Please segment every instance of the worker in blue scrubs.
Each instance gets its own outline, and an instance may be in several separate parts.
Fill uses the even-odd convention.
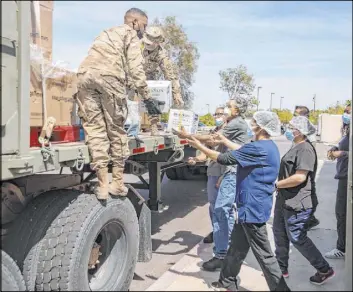
[[[242,146],[230,141],[220,134],[214,134],[230,151],[222,153],[209,149],[195,139],[188,141],[191,145],[204,153],[210,158],[222,165],[237,165],[236,207],[236,221],[232,233],[230,247],[224,260],[219,279],[217,282],[212,283],[213,288],[218,289],[224,288],[228,291],[237,291],[239,282],[237,278],[242,264],[251,247],[253,253],[260,265],[268,285],[271,291],[290,291],[284,279],[277,261],[272,251],[268,237],[266,223],[270,217],[276,180],[279,172],[280,162],[280,155],[276,145],[270,137],[280,135],[280,121],[275,113],[267,111],[260,111],[255,113],[251,122],[251,128],[254,135],[253,141]]]

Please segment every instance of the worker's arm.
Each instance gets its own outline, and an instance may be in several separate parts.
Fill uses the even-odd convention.
[[[305,170],[297,170],[295,174],[285,179],[278,181],[276,185],[277,187],[277,189],[290,188],[295,187],[305,182],[307,178],[309,171]]]
[[[210,149],[204,145],[197,139],[195,137],[191,137],[188,141],[191,146],[199,150],[205,154],[206,156],[215,161],[217,161],[217,159],[220,153],[214,150]]]
[[[331,152],[331,156],[336,159],[336,158],[343,157],[348,157],[349,155],[349,151],[346,151],[340,150],[338,151],[333,151]]]
[[[197,140],[206,145],[212,147],[219,145],[221,143],[214,143],[214,140],[211,134],[204,135],[196,134],[191,134],[187,133],[183,127],[182,127],[180,131],[173,129],[173,133],[182,139],[187,139],[191,140],[193,138],[197,139]]]
[[[168,57],[166,51],[162,48],[158,48],[158,53],[159,65],[165,79],[171,81],[172,87],[172,94],[174,102],[177,105],[181,105],[184,103],[181,94],[181,90],[179,81],[178,76],[173,64]]]
[[[136,90],[143,99],[149,98],[148,84],[147,85],[145,72],[143,68],[143,58],[141,50],[141,45],[136,33],[134,30],[127,30],[127,34],[125,40],[125,48],[127,65],[130,75],[129,73],[130,80],[128,81],[132,83],[131,86],[136,89]]]
[[[207,160],[207,156],[203,153],[201,153],[201,154],[195,157],[189,157],[188,162],[189,165],[196,165],[196,163],[201,162],[205,162]]]
[[[212,135],[214,136],[213,137],[215,142],[220,143],[226,146],[228,149],[233,150],[237,150],[241,148],[243,146],[241,145],[231,141],[225,137],[225,136],[220,133],[216,133]]]

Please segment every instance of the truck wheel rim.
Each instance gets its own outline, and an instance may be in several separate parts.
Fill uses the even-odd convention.
[[[106,223],[97,235],[94,243],[92,244],[90,260],[95,262],[94,267],[89,264],[88,269],[88,277],[90,289],[96,291],[102,290],[107,291],[112,281],[115,282],[123,272],[123,268],[127,260],[128,249],[127,242],[127,238],[121,223],[116,220],[113,220]]]

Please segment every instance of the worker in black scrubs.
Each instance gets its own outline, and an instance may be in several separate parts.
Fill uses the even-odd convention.
[[[271,291],[290,291],[283,277],[277,261],[272,251],[268,237],[266,223],[270,218],[276,179],[278,174],[280,163],[280,155],[276,144],[271,140],[271,136],[280,135],[280,122],[277,115],[273,112],[265,111],[260,111],[255,113],[251,122],[251,129],[254,134],[254,141],[243,145],[232,142],[220,134],[215,134],[214,139],[223,144],[232,151],[221,153],[207,148],[195,139],[189,140],[190,144],[204,153],[211,159],[222,165],[237,165],[237,183],[235,199],[236,209],[236,222],[232,231],[230,247],[224,260],[219,280],[211,284],[214,289],[227,289],[227,291],[237,291],[239,283],[237,278],[242,264],[250,249],[250,247],[260,265],[268,285]]]
[[[307,138],[315,132],[315,128],[306,117],[300,116],[296,116],[289,122],[289,126],[285,134],[288,140],[293,142],[291,149],[282,157],[278,180],[276,184],[277,194],[274,215],[273,230],[276,249],[275,253],[284,277],[289,277],[288,266],[290,242],[294,245],[299,252],[304,256],[317,271],[315,275],[310,278],[310,282],[314,284],[321,285],[334,276],[334,272],[315,245],[307,235],[311,215],[317,204],[317,200],[315,190],[312,183],[315,179],[315,175],[317,166],[317,156],[314,148]]]

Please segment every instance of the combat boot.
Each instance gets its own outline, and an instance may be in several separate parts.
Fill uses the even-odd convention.
[[[109,181],[108,172],[108,168],[102,168],[97,170],[96,169],[96,173],[98,181],[98,186],[96,187],[94,192],[97,197],[98,200],[107,200],[109,197],[108,189]]]
[[[157,136],[159,135],[158,126],[157,126],[159,119],[159,117],[152,117],[150,118],[151,128],[151,136]]]
[[[114,196],[127,196],[128,190],[128,188],[124,185],[123,178],[123,174],[124,168],[118,167],[113,167],[112,170],[112,181],[110,185],[109,186],[109,193]]]

